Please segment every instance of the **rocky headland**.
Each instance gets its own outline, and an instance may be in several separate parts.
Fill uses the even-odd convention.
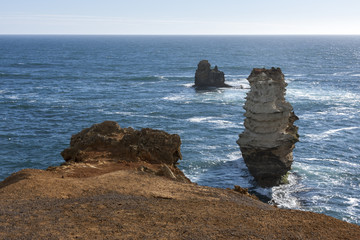
[[[195,73],[195,83],[194,87],[202,88],[213,87],[231,87],[230,85],[226,84],[225,83],[225,79],[224,72],[218,70],[218,68],[216,65],[212,70],[210,63],[206,60],[202,60],[198,63],[198,67]]]
[[[62,167],[67,168],[67,166],[78,166],[71,163],[81,163],[88,168],[92,168],[95,173],[98,165],[109,165],[115,167],[121,163],[130,164],[134,166],[139,165],[139,170],[159,175],[163,175],[175,180],[183,182],[191,182],[185,176],[177,167],[178,160],[182,158],[180,150],[181,142],[179,135],[173,134],[169,134],[163,131],[146,128],[139,130],[135,130],[131,127],[127,128],[121,128],[116,122],[110,121],[106,121],[100,124],[95,124],[91,127],[85,129],[71,137],[70,147],[60,153],[66,162]],[[59,167],[52,169],[58,171]]]
[[[285,81],[284,76],[280,68],[264,69],[254,68],[248,78],[251,90],[247,93],[246,101],[244,107],[246,111],[244,115],[246,117],[244,121],[245,131],[239,135],[238,144],[239,144],[243,158],[250,172],[260,186],[267,187],[278,185],[286,181],[286,174],[291,168],[293,160],[292,152],[299,137],[297,133],[298,128],[293,124],[298,118],[294,113],[291,104],[285,100],[285,93],[287,84]]]
[[[360,226],[341,221],[325,215],[302,211],[281,209],[261,202],[247,192],[247,190],[237,186],[233,189],[223,189],[201,186],[191,183],[177,167],[178,160],[181,159],[180,147],[181,141],[178,135],[150,129],[135,130],[131,128],[121,128],[117,123],[109,121],[94,125],[72,136],[70,146],[62,152],[65,162],[61,166],[51,167],[46,170],[26,169],[13,174],[0,183],[0,239],[360,239]]]

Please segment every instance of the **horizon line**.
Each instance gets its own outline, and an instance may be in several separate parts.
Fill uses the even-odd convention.
[[[79,33],[81,34],[73,33],[0,33],[0,36],[8,35],[29,35],[27,36],[35,35],[52,36],[50,35],[59,36],[113,36],[360,36],[360,34],[359,33],[351,34],[346,34],[327,33],[323,34],[323,33],[319,34],[309,33],[289,33],[267,34],[245,34],[247,33],[241,34],[131,34],[123,33],[125,34],[111,33]]]

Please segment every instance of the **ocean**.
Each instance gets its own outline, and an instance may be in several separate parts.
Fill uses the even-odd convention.
[[[179,166],[190,179],[198,184],[223,188],[233,188],[234,184],[247,188],[265,201],[277,204],[281,207],[321,213],[356,224],[360,223],[360,36],[47,36],[43,35],[33,36],[1,35],[0,40],[0,181],[14,172],[26,168],[44,169],[64,162],[59,153],[69,145],[71,135],[94,124],[109,120],[117,121],[121,127],[131,127],[138,129],[146,127],[163,130],[169,133],[179,134],[182,140],[182,159]],[[292,105],[299,120],[295,123],[299,128],[300,141],[294,150],[294,161],[289,178],[289,184],[271,188],[258,187],[246,167],[236,141],[243,130],[244,112],[243,106],[249,85],[246,79],[252,68],[262,68],[281,67],[288,84],[286,98]],[[197,90],[192,87],[198,62],[205,59],[225,73],[226,83],[235,87],[207,90]]]

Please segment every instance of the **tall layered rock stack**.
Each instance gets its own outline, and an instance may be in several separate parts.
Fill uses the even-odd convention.
[[[224,73],[225,72],[219,71],[217,66],[214,67],[214,69],[211,69],[211,66],[208,60],[203,60],[199,62],[198,67],[195,74],[195,87],[230,87],[229,85],[225,84],[225,80]]]
[[[292,151],[296,142],[300,139],[297,133],[298,127],[292,124],[298,119],[294,113],[291,104],[285,101],[285,93],[287,84],[284,79],[284,76],[280,68],[264,69],[260,69],[254,68],[248,78],[251,89],[246,98],[246,102],[244,108],[246,110],[244,124],[245,128],[244,132],[240,134],[237,142],[239,145],[245,162],[250,172],[261,187],[269,187],[278,185],[284,182],[286,174],[291,168],[293,157]]]

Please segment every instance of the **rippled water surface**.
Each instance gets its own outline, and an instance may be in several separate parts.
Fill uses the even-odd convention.
[[[183,158],[180,167],[190,179],[200,184],[225,188],[240,185],[274,201],[282,207],[315,211],[360,225],[360,37],[298,36],[204,36],[200,37],[176,36],[0,36],[0,180],[23,168],[45,168],[51,165],[58,165],[63,161],[59,153],[68,146],[71,135],[93,124],[108,120],[115,120],[123,127],[149,127],[179,134],[182,140],[182,150]],[[256,186],[244,163],[236,141],[243,130],[243,107],[248,85],[246,78],[254,67],[281,67],[288,83],[286,99],[292,104],[300,120],[295,123],[299,126],[300,141],[294,151],[294,162],[289,184],[267,190]],[[204,58],[225,72],[226,82],[236,87],[206,91],[196,91],[192,86],[197,63]]]

